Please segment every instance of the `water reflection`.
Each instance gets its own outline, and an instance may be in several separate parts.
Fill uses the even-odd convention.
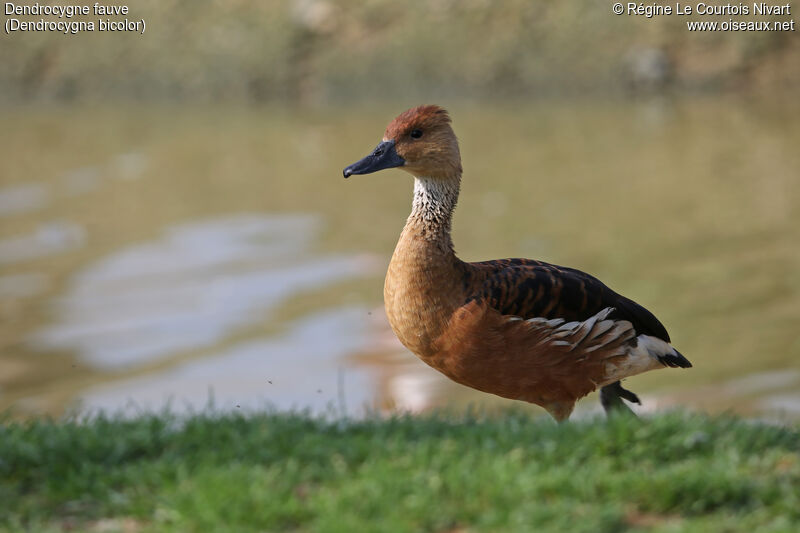
[[[70,196],[78,196],[95,190],[100,184],[101,172],[98,167],[85,167],[66,172],[60,177],[60,181],[66,193]]]
[[[121,153],[113,159],[113,167],[115,171],[114,175],[120,179],[127,180],[139,179],[147,169],[148,165],[148,159],[144,154],[137,152]]]
[[[333,412],[337,414],[359,415],[371,404],[376,393],[374,383],[366,369],[344,364],[345,357],[352,352],[366,349],[371,341],[371,333],[364,319],[367,310],[360,308],[341,308],[314,314],[294,322],[286,333],[273,338],[264,338],[238,343],[211,356],[181,364],[165,372],[90,389],[80,396],[81,406],[90,410],[103,409],[121,412],[135,412],[142,409],[159,409],[168,403],[174,411],[201,410],[211,403],[220,410],[273,408],[284,409],[307,409],[317,413]]]
[[[82,247],[86,240],[86,231],[84,227],[76,223],[65,221],[54,221],[46,223],[39,224],[34,231],[29,234],[0,240],[0,264],[19,262],[73,250]]]
[[[0,187],[0,410],[10,406],[20,413],[59,413],[77,397],[91,407],[160,402],[165,397],[201,408],[212,389],[219,405],[326,408],[343,390],[348,412],[357,413],[365,404],[384,410],[423,410],[440,405],[495,404],[498,399],[452,384],[400,347],[381,312],[381,279],[410,203],[411,181],[399,171],[343,183],[340,169],[365,148],[400,105],[381,108],[298,113],[265,109],[137,109],[108,111],[64,110],[67,121],[43,112],[31,122],[31,110],[4,113],[4,123],[16,134],[0,147],[4,164]],[[586,269],[649,307],[667,324],[675,341],[697,366],[689,373],[655,372],[631,379],[628,387],[640,394],[647,410],[679,404],[716,411],[730,409],[749,414],[797,412],[798,362],[800,202],[798,145],[800,108],[793,104],[761,108],[748,101],[668,100],[652,103],[600,102],[454,107],[465,163],[464,188],[453,228],[459,253],[468,261],[519,254]],[[591,397],[580,408],[594,413],[598,401]],[[98,123],[110,134],[97,136]]]
[[[5,216],[9,216],[34,210],[42,207],[50,201],[49,192],[45,185],[38,183],[28,183],[7,187],[0,189],[0,217]]]
[[[314,217],[299,215],[235,215],[171,227],[158,240],[126,249],[87,267],[76,275],[64,295],[53,302],[54,323],[35,332],[28,340],[32,348],[39,351],[71,349],[92,366],[105,369],[123,369],[174,356],[184,351],[210,347],[243,328],[269,319],[271,314],[282,302],[300,291],[313,290],[344,279],[362,276],[370,270],[363,258],[340,255],[316,256],[308,251],[319,222]]]
[[[30,297],[43,292],[49,285],[48,279],[46,275],[41,273],[24,273],[22,274],[13,274],[0,276],[0,302],[13,299]]]

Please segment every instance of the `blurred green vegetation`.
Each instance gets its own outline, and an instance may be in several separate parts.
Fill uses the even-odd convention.
[[[610,2],[578,0],[572,2],[512,0],[499,4],[486,0],[450,0],[394,2],[387,0],[272,0],[258,3],[233,0],[140,0],[130,5],[130,19],[147,21],[145,34],[89,32],[70,36],[45,31],[2,35],[0,91],[8,101],[33,99],[70,100],[124,99],[266,101],[309,103],[428,97],[536,97],[547,94],[616,92],[627,88],[661,90],[669,87],[713,89],[797,87],[800,82],[800,40],[795,32],[688,32],[685,17],[671,16],[651,18],[612,15]]]
[[[51,420],[39,419],[0,425],[0,528],[4,531],[240,531],[571,531],[575,532],[672,531],[786,532],[800,529],[800,434],[797,427],[776,427],[730,417],[687,416],[678,412],[647,419],[620,417],[570,422],[562,426],[512,410],[499,417],[486,418],[477,414],[327,421],[294,414],[199,414],[183,419],[166,415],[145,415],[132,419],[107,418]]]

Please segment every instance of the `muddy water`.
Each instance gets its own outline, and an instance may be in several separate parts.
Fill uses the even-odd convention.
[[[369,410],[414,410],[481,403],[490,408],[508,403],[450,384],[402,349],[389,331],[381,307],[383,273],[410,204],[410,180],[400,171],[342,181],[340,168],[360,157],[379,140],[385,122],[404,105],[294,113],[278,109],[5,109],[0,153],[0,407],[20,416],[80,409],[126,411],[170,405],[172,409],[309,409],[316,412],[359,414]],[[716,411],[730,409],[753,415],[800,417],[800,109],[791,102],[693,101],[559,103],[524,107],[455,106],[452,110],[462,146],[466,172],[454,229],[455,246],[466,260],[511,256],[535,257],[588,270],[653,310],[666,323],[676,344],[696,365],[692,371],[667,370],[631,379],[628,385],[645,399],[645,410],[680,405]],[[596,398],[581,405],[583,413],[596,412]]]

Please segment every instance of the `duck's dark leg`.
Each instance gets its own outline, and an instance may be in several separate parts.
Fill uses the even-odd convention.
[[[636,394],[623,388],[619,380],[609,385],[602,387],[600,391],[600,397],[601,403],[606,413],[610,416],[612,412],[627,412],[634,414],[632,410],[627,406],[623,400],[629,401],[633,403],[642,404]]]

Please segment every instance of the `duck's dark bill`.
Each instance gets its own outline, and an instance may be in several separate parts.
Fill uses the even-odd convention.
[[[344,177],[347,178],[352,175],[367,174],[389,168],[398,167],[405,164],[405,160],[396,153],[394,140],[381,142],[369,155],[357,162],[345,168],[343,172]]]

